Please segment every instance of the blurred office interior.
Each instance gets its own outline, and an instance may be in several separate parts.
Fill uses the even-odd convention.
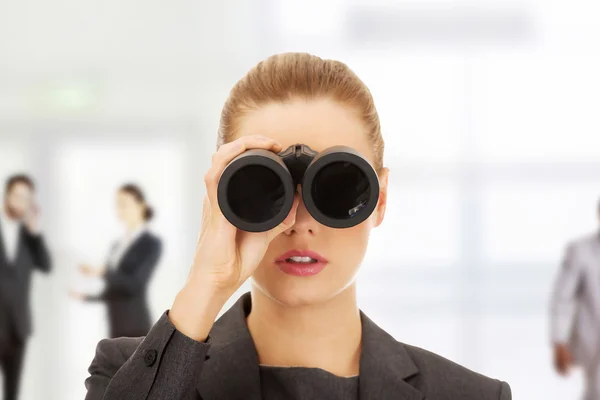
[[[286,51],[305,51],[346,62],[370,86],[379,110],[386,146],[386,165],[392,169],[389,210],[384,225],[375,232],[359,278],[360,304],[366,313],[399,340],[435,351],[468,367],[511,383],[515,399],[576,399],[582,387],[580,372],[567,380],[557,377],[552,367],[548,329],[548,298],[565,244],[570,239],[597,229],[596,205],[600,197],[600,14],[600,3],[589,0],[470,1],[312,0],[140,1],[0,0],[0,180],[17,171],[30,172],[36,179],[44,229],[54,257],[54,274],[35,277],[32,289],[35,333],[28,347],[22,390],[22,399],[79,400],[85,396],[84,380],[98,340],[107,335],[104,306],[77,303],[66,295],[81,262],[103,263],[110,242],[120,234],[114,211],[114,191],[126,180],[140,183],[158,214],[151,228],[164,239],[165,251],[150,286],[150,302],[155,319],[168,307],[187,276],[199,228],[204,187],[202,179],[214,149],[220,109],[234,83],[252,66],[270,54]]]

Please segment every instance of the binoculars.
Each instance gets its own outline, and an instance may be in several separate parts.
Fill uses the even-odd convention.
[[[300,184],[302,198],[308,211],[318,223],[334,228],[348,228],[359,224],[368,218],[376,207],[379,196],[379,182],[377,173],[368,161],[353,149],[345,146],[333,146],[319,153],[304,144],[296,144],[277,154],[270,151],[259,149],[248,150],[237,157],[228,164],[219,179],[217,193],[219,206],[226,219],[239,229],[250,232],[263,232],[274,228],[283,222],[291,210],[295,193]]]

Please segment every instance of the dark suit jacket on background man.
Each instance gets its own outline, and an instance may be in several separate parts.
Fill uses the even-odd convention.
[[[25,227],[21,225],[20,229],[16,256],[13,262],[9,261],[6,255],[5,242],[0,229],[0,343],[4,340],[10,340],[11,336],[23,341],[32,333],[32,320],[30,304],[30,289],[31,273],[35,268],[48,273],[51,269],[51,260],[42,236],[30,234]]]

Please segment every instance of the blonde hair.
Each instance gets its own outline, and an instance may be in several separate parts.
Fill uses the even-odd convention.
[[[384,141],[382,137],[379,118],[372,95],[367,87],[347,65],[339,61],[325,59],[306,53],[282,53],[270,57],[254,66],[232,89],[222,110],[218,133],[218,146],[231,141],[236,134],[239,121],[247,112],[269,103],[288,101],[296,97],[309,99],[327,97],[354,108],[363,122],[375,156],[375,169],[380,170],[383,166]]]

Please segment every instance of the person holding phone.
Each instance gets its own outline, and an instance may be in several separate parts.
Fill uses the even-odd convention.
[[[116,201],[117,216],[124,227],[124,234],[112,246],[106,265],[99,267],[93,267],[87,264],[80,266],[80,272],[88,277],[101,279],[104,287],[99,294],[86,294],[71,290],[71,296],[86,301],[101,301],[107,305],[110,333],[110,337],[137,337],[146,335],[151,326],[151,318],[146,297],[148,284],[161,255],[162,243],[160,239],[149,231],[147,224],[153,217],[154,213],[147,201],[141,188],[134,184],[125,184],[117,190]]]
[[[32,331],[32,319],[30,305],[30,291],[31,273],[35,269],[48,273],[51,269],[51,259],[39,227],[39,209],[34,200],[35,185],[28,175],[20,174],[9,177],[5,186],[4,200],[0,215],[0,364],[4,377],[4,400],[17,400],[27,340]]]
[[[303,53],[286,53],[269,57],[250,70],[233,88],[222,110],[217,149],[205,178],[206,192],[201,230],[189,277],[167,310],[144,338],[124,338],[100,341],[89,371],[86,400],[144,399],[202,400],[392,400],[510,400],[511,394],[509,384],[483,376],[430,352],[397,341],[358,309],[356,277],[368,245],[370,232],[382,223],[386,209],[389,171],[383,164],[384,145],[378,115],[369,89],[344,63]],[[253,289],[215,322],[226,301],[251,277]],[[248,229],[241,229],[232,214],[249,214]],[[229,167],[242,158],[249,168],[237,173]],[[319,181],[337,185],[341,182],[355,182],[335,190]],[[273,228],[271,221],[282,212],[287,214]],[[286,158],[298,168],[282,168]],[[332,200],[346,196],[339,209]],[[225,200],[229,203],[230,218],[224,215]],[[265,196],[266,202],[255,201],[257,194]],[[361,172],[371,177],[364,181]],[[236,190],[246,185],[251,190]]]

